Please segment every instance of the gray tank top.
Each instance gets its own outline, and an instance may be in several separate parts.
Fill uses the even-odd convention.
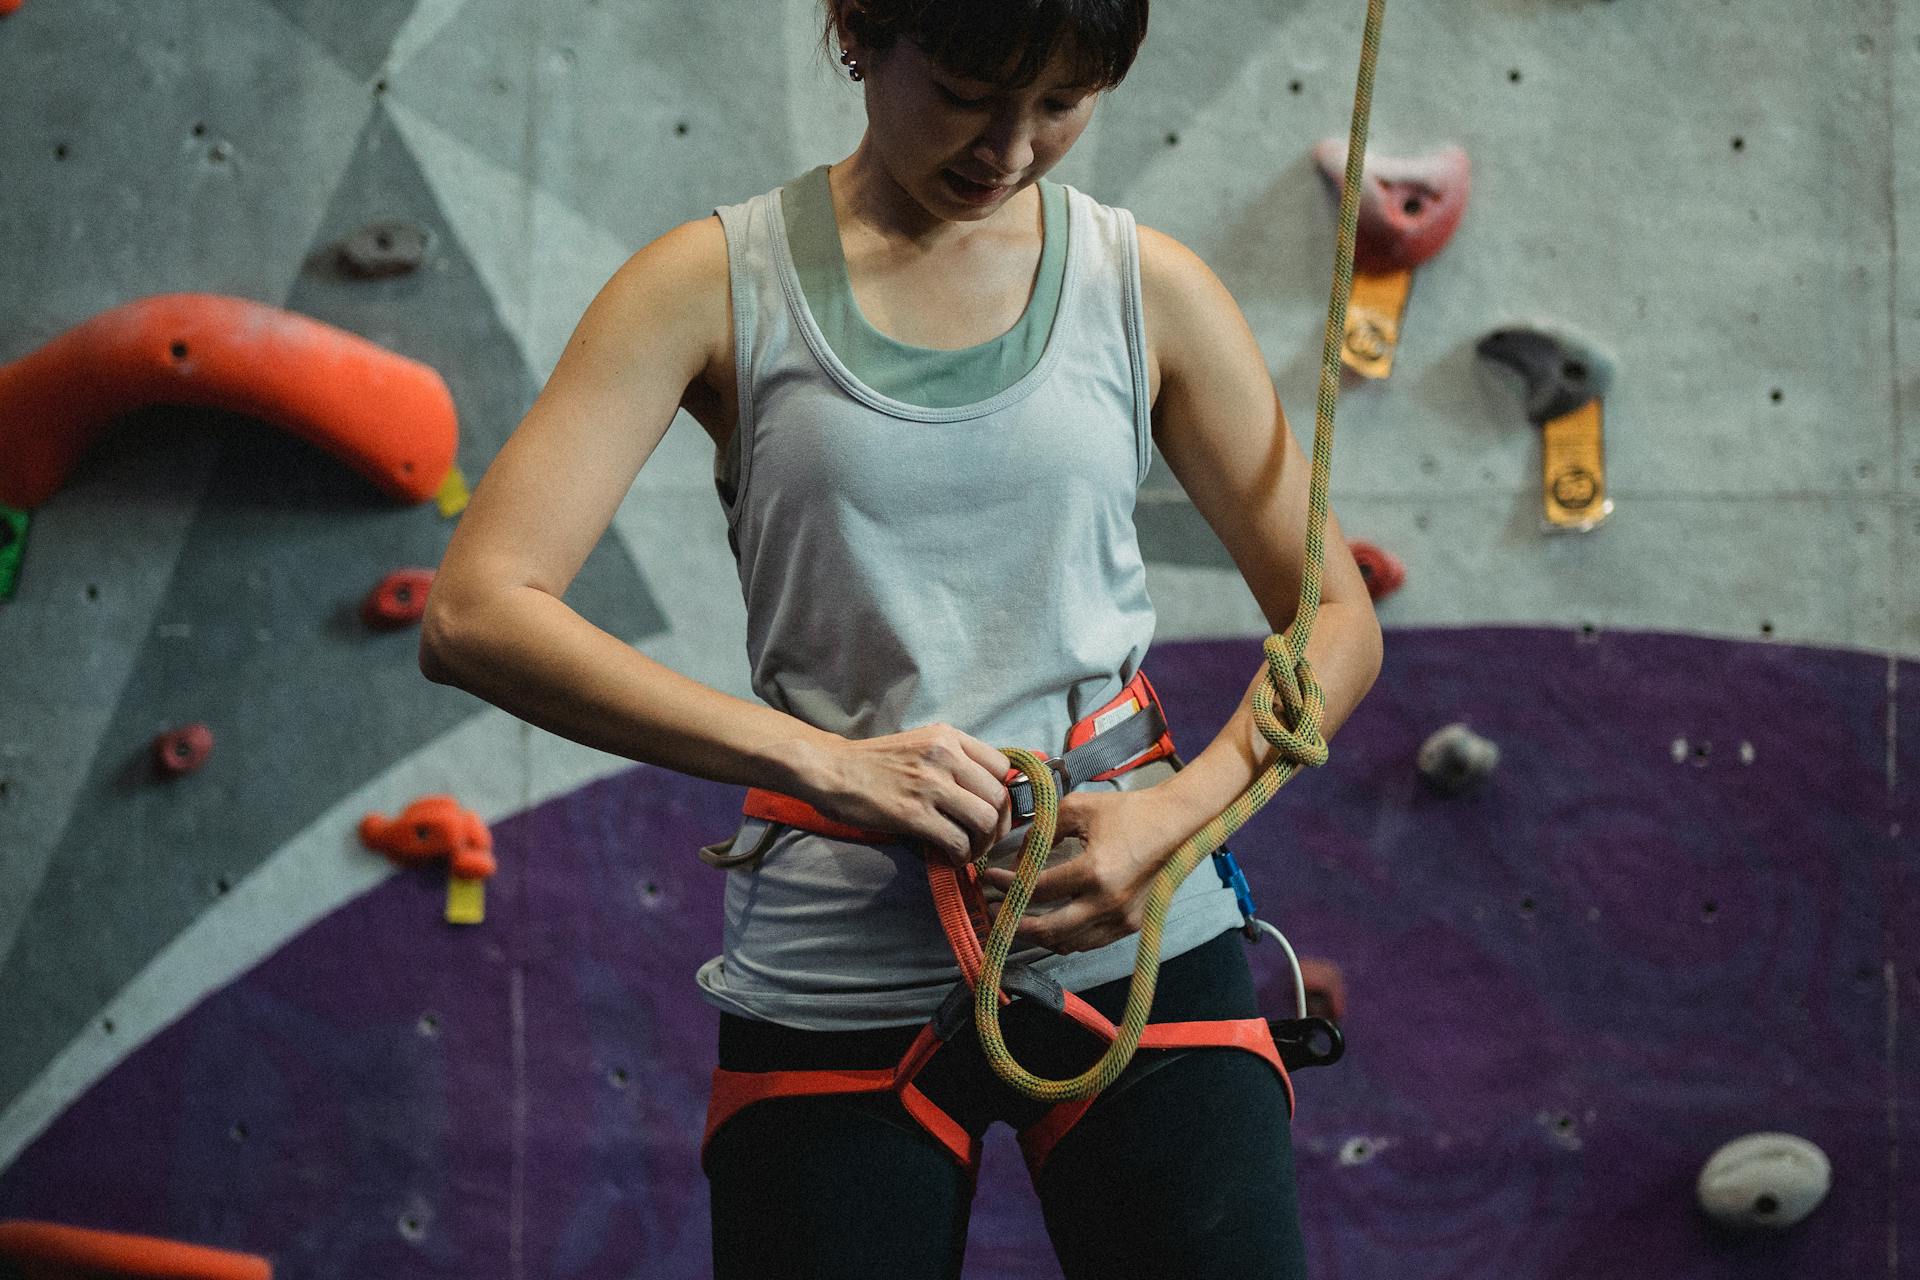
[[[1140,667],[1155,626],[1132,518],[1136,490],[1153,460],[1133,216],[1062,185],[1066,218],[1057,303],[1036,358],[1015,365],[999,388],[969,404],[918,405],[875,388],[890,345],[921,365],[942,355],[897,343],[866,326],[865,380],[851,368],[814,314],[858,317],[840,258],[837,277],[812,256],[804,285],[788,228],[804,224],[782,201],[806,196],[799,183],[717,210],[728,239],[740,420],[715,472],[746,604],[751,683],[767,705],[856,740],[942,721],[995,745],[1061,752],[1071,725],[1112,699]],[[723,952],[697,972],[703,996],[725,1011],[805,1029],[859,1029],[915,1023],[929,1017],[958,977],[918,852],[907,844],[863,845],[787,828],[755,867],[728,871]],[[1168,918],[1161,955],[1167,959],[1242,923],[1233,894],[1204,866],[1183,884]],[[1033,947],[1014,955],[1080,991],[1133,970],[1135,938],[1061,957]],[[1147,785],[1167,775],[1156,765],[1092,787]],[[994,853],[1011,863],[1023,832],[1016,830]],[[1071,840],[1054,850],[1055,862],[1079,851]]]

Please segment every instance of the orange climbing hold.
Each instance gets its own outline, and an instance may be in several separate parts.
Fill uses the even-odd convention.
[[[0,0],[0,17],[4,17],[18,10],[23,4],[25,0]]]
[[[477,815],[460,807],[451,795],[429,795],[413,801],[393,820],[371,812],[363,817],[359,829],[363,843],[403,863],[418,863],[449,856],[451,875],[467,881],[492,877],[497,869],[490,830]]]
[[[271,1280],[274,1271],[268,1260],[257,1255],[177,1242],[169,1239],[77,1227],[40,1221],[14,1220],[0,1223],[0,1270],[28,1280]]]
[[[458,422],[450,390],[436,370],[354,334],[265,304],[207,293],[149,296],[102,312],[0,370],[0,504],[30,510],[51,498],[104,429],[125,413],[151,405],[178,404],[210,407],[266,420],[334,454],[396,498],[415,503],[433,497],[454,464]]]

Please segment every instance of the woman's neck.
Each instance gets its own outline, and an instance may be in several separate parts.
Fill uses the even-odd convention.
[[[828,177],[837,216],[843,226],[872,236],[889,247],[911,253],[949,253],[973,248],[979,235],[996,240],[1015,228],[1030,228],[1035,237],[1040,234],[1038,188],[1020,191],[990,217],[977,221],[956,221],[937,217],[891,178],[864,138],[852,156],[830,167]]]

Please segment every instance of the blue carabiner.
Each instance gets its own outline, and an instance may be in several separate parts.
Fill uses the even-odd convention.
[[[1243,928],[1249,937],[1254,937],[1256,910],[1249,883],[1232,853],[1226,846],[1222,845],[1212,855],[1216,871],[1220,876],[1223,886],[1232,889],[1245,921]]]

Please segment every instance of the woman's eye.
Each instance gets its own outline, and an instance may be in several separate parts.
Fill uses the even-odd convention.
[[[980,98],[966,98],[943,86],[938,86],[945,99],[955,105],[965,107],[978,107],[986,105],[990,99],[984,97]]]

